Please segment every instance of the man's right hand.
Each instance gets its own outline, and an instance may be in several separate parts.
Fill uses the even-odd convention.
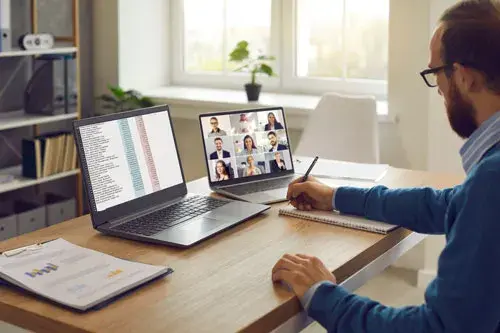
[[[311,210],[313,209],[329,211],[333,210],[332,202],[335,191],[336,190],[318,181],[315,177],[309,176],[306,182],[301,182],[302,178],[297,179],[290,184],[288,189],[287,198],[294,207],[300,210]]]

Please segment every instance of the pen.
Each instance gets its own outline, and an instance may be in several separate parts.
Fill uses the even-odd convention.
[[[302,183],[307,181],[309,175],[316,163],[319,158],[317,155],[312,162],[308,169],[302,178],[300,182]],[[288,203],[290,206],[291,202],[291,201],[289,201]]]
[[[316,163],[319,158],[317,155],[312,162],[310,166],[304,175],[301,181],[302,182],[303,182],[307,181],[307,179],[309,175]]]

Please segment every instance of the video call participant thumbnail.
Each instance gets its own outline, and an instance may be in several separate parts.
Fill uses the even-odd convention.
[[[230,158],[230,152],[223,150],[223,140],[219,137],[217,137],[214,141],[214,143],[216,147],[216,151],[210,154],[210,159],[213,160],[219,160],[227,158]]]
[[[243,149],[240,154],[243,155],[250,155],[258,153],[258,150],[255,144],[253,137],[249,135],[246,135],[243,140]]]
[[[261,175],[263,173],[262,172],[259,167],[255,164],[255,160],[253,156],[251,156],[251,155],[247,157],[247,166],[244,171],[243,174],[244,177],[257,175]]]
[[[221,181],[228,180],[232,178],[230,169],[226,163],[222,160],[218,160],[216,163],[215,170],[215,177],[216,181]]]
[[[283,125],[279,122],[278,122],[274,113],[273,112],[269,112],[268,115],[268,122],[265,126],[264,130],[267,131],[272,131],[277,130],[284,129]]]
[[[212,128],[208,135],[208,137],[215,137],[226,136],[227,134],[226,132],[218,127],[219,125],[218,119],[216,117],[212,117],[211,119],[210,117],[210,124]]]
[[[279,152],[275,152],[274,155],[274,160],[270,161],[270,166],[272,174],[273,173],[285,171],[287,170],[284,160],[281,158],[281,154]]]
[[[253,133],[254,132],[254,128],[253,113],[250,117],[246,114],[240,114],[240,117],[236,128],[238,133],[243,134],[249,133]]]
[[[278,143],[276,132],[272,131],[268,133],[268,137],[271,148],[269,151],[269,152],[273,152],[286,150],[289,148],[285,145],[281,144]]]

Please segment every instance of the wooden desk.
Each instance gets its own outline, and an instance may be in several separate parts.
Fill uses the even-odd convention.
[[[174,275],[148,285],[99,311],[85,314],[77,314],[5,287],[0,287],[0,320],[38,332],[232,332],[236,331],[255,332],[265,332],[275,330],[290,332],[302,329],[308,322],[307,316],[302,312],[298,299],[282,287],[271,282],[271,268],[284,253],[305,253],[319,257],[332,269],[341,283],[349,289],[357,288],[393,262],[405,252],[422,240],[423,236],[399,229],[386,236],[278,216],[277,205],[265,214],[231,229],[190,249],[183,250],[162,246],[145,244],[102,235],[92,229],[90,219],[86,216],[4,242],[0,246],[0,251],[59,237],[79,245],[119,257],[151,264],[169,265],[175,269]],[[448,176],[391,168],[381,183],[391,187],[404,187],[428,185],[439,188],[452,186],[462,182],[461,176]],[[188,184],[191,192],[209,193],[205,178]]]

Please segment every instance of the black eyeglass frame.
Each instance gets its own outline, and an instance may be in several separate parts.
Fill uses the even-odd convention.
[[[443,70],[445,71],[445,74],[449,76],[452,72],[454,67],[452,66],[454,65],[444,65],[438,67],[427,69],[420,72],[420,74],[427,86],[431,88],[437,87],[437,84],[433,85],[427,80],[426,76],[430,74],[436,74]]]

